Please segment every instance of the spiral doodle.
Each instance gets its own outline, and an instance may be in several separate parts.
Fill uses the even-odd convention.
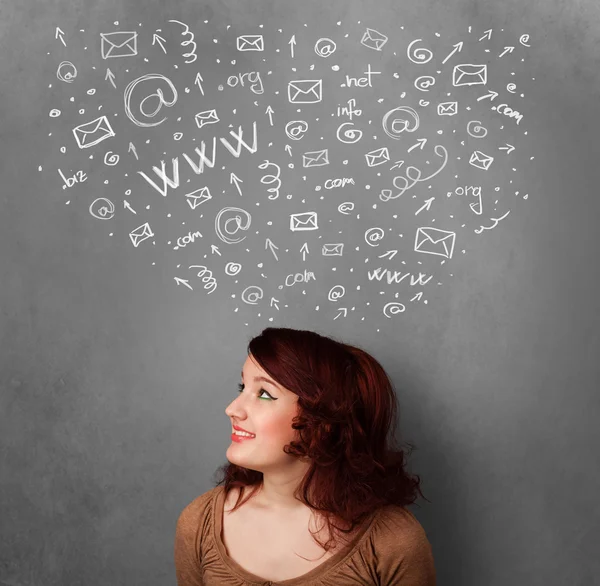
[[[407,55],[410,61],[417,64],[425,64],[429,62],[433,57],[433,53],[429,50],[425,48],[417,48],[411,52],[412,46],[417,43],[423,40],[421,39],[416,39],[410,43],[407,49]]]
[[[208,294],[212,293],[217,287],[217,283],[212,273],[206,266],[202,265],[192,265],[188,267],[191,271],[192,268],[197,268],[202,269],[197,273],[197,277],[202,279],[204,285],[203,289],[208,290]]]
[[[316,43],[314,49],[316,54],[321,57],[326,58],[333,54],[336,50],[336,43],[332,40],[328,38],[320,38]]]
[[[435,78],[431,76],[420,76],[415,80],[414,84],[416,88],[420,91],[427,92],[429,87],[433,86],[436,82]]]
[[[90,206],[89,209],[90,214],[94,217],[101,220],[108,220],[114,217],[115,208],[113,203],[109,199],[103,198],[99,198],[94,200]]]
[[[251,305],[256,305],[260,299],[262,299],[264,294],[262,288],[255,286],[249,286],[242,292],[241,297],[244,302]]]
[[[59,64],[57,70],[56,75],[59,80],[68,83],[72,83],[77,76],[77,70],[73,63],[69,61],[64,61]]]
[[[336,135],[339,141],[345,144],[355,144],[361,139],[363,135],[363,131],[353,128],[345,129],[343,132],[343,139],[340,133],[344,127],[349,125],[352,126],[355,124],[352,122],[345,122],[338,127]]]
[[[240,263],[233,262],[229,262],[225,267],[225,273],[229,276],[235,276],[240,273],[242,266]]]
[[[406,308],[403,303],[395,302],[391,302],[384,305],[383,312],[386,317],[391,319],[392,315],[404,312]]]
[[[104,157],[104,163],[108,166],[113,166],[117,165],[120,159],[119,155],[111,151],[107,151]]]
[[[182,47],[186,47],[189,45],[193,45],[192,49],[187,53],[182,54],[183,57],[194,57],[190,60],[185,60],[185,63],[192,63],[196,61],[197,57],[196,53],[195,53],[197,46],[194,40],[194,33],[192,33],[187,25],[177,20],[169,20],[169,22],[173,22],[181,25],[184,27],[184,31],[182,32],[182,36],[188,34],[190,38],[181,42],[180,44]]]
[[[380,200],[386,202],[392,199],[394,199],[398,197],[398,195],[394,196],[393,194],[392,196],[392,190],[388,189],[382,189],[379,196]]]
[[[286,124],[285,130],[286,134],[290,139],[295,140],[299,140],[303,138],[308,129],[308,122],[301,120],[297,120],[295,121],[291,121]]]
[[[383,128],[388,136],[394,139],[400,139],[403,132],[415,132],[419,127],[420,121],[418,113],[412,108],[408,106],[401,106],[388,111],[384,116],[382,122]],[[388,123],[389,118],[396,112],[401,112],[409,115],[409,119],[403,116],[394,117],[390,123]]]
[[[264,175],[260,180],[262,184],[267,184],[277,183],[276,187],[270,187],[267,191],[273,195],[268,196],[268,200],[276,200],[279,196],[279,188],[281,187],[280,172],[280,168],[277,164],[269,162],[267,159],[263,163],[259,165],[259,169],[265,169],[269,166],[274,166],[277,171],[277,175]]]
[[[506,89],[511,93],[515,93],[516,89],[516,84],[515,84],[511,82],[507,84]]]
[[[374,243],[378,241],[384,239],[384,230],[378,227],[375,227],[370,229],[365,232],[365,240],[369,245],[374,247],[380,245]]]
[[[328,296],[328,300],[334,302],[343,297],[344,297],[345,293],[345,288],[341,285],[337,285],[333,287],[329,290]]]
[[[483,138],[487,135],[488,131],[485,127],[481,126],[481,122],[473,120],[468,123],[467,127],[467,131],[470,136],[474,138]]]

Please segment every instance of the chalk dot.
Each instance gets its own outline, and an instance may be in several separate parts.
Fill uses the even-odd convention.
[[[315,188],[315,191],[319,191],[321,190],[321,186],[319,185],[318,184]]]
[[[79,111],[80,116],[81,115],[85,113],[85,109],[81,108]]]
[[[339,65],[334,65],[330,68],[334,71],[339,71],[340,68]]]
[[[42,166],[39,166],[38,169],[38,171],[42,171]]]

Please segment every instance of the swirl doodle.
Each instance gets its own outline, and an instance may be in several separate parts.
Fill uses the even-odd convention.
[[[244,302],[251,305],[256,305],[260,299],[262,299],[264,294],[262,288],[255,286],[249,286],[242,292],[241,297]]]
[[[436,83],[436,79],[431,76],[420,76],[415,80],[414,85],[419,91],[428,92],[430,87]]]
[[[295,140],[299,140],[303,138],[308,129],[308,122],[301,120],[291,121],[286,124],[285,130],[286,134],[290,139]]]
[[[238,243],[244,240],[246,236],[235,240],[227,236],[222,232],[224,231],[230,234],[235,234],[240,230],[245,231],[249,229],[251,222],[251,217],[249,213],[241,208],[231,207],[225,207],[217,215],[215,219],[215,230],[218,237],[225,243]],[[228,212],[239,212],[243,215],[236,214],[235,216],[226,219],[223,223],[223,229],[221,229],[221,217]],[[234,230],[229,232],[228,228],[232,222],[234,225]],[[246,223],[242,224],[242,216],[246,216]]]
[[[111,151],[107,151],[104,157],[104,163],[108,166],[113,166],[117,165],[120,159],[119,155]]]
[[[279,189],[281,186],[280,173],[281,171],[279,165],[272,163],[265,159],[264,163],[260,164],[259,167],[262,170],[266,169],[269,166],[274,166],[276,169],[276,175],[264,175],[260,180],[262,184],[269,184],[276,183],[277,185],[266,190],[273,195],[268,196],[268,200],[276,200],[279,196]]]
[[[391,319],[392,315],[398,314],[404,312],[406,308],[403,303],[395,302],[391,302],[384,305],[383,312],[386,317]]]
[[[374,247],[380,244],[375,244],[378,240],[382,240],[384,237],[384,233],[383,228],[375,227],[370,229],[365,232],[365,240],[369,245]]]
[[[419,128],[420,122],[418,113],[412,108],[408,106],[401,106],[388,111],[384,116],[382,122],[383,128],[387,135],[394,139],[400,139],[403,132],[414,132]],[[388,122],[390,117],[398,112],[407,113],[412,120],[410,120],[403,116],[394,117],[390,123]]]
[[[516,89],[516,84],[515,84],[511,82],[507,84],[506,89],[511,93],[515,93]]]
[[[90,214],[95,218],[102,220],[108,220],[114,217],[115,208],[113,203],[109,199],[105,198],[98,198],[93,201],[89,208]]]
[[[208,291],[208,294],[212,293],[217,287],[217,282],[212,273],[206,266],[202,265],[193,265],[189,266],[190,271],[193,268],[197,268],[202,269],[197,273],[197,277],[202,279],[204,286],[203,288]]]
[[[77,76],[77,70],[75,66],[72,62],[68,61],[64,61],[59,64],[57,70],[56,75],[59,80],[68,83],[72,83]]]
[[[361,139],[363,135],[363,131],[353,128],[345,129],[343,133],[343,137],[339,134],[345,126],[354,126],[354,122],[345,122],[338,127],[336,135],[339,141],[345,144],[353,144],[357,143]]]
[[[429,50],[425,48],[417,48],[413,51],[411,51],[414,44],[423,40],[421,39],[416,39],[410,43],[407,49],[407,55],[410,61],[417,64],[425,64],[429,62],[433,57],[433,53]]]
[[[487,135],[488,131],[485,127],[481,126],[481,122],[473,120],[468,123],[467,127],[467,131],[470,136],[474,138],[483,138]]]
[[[182,47],[186,47],[189,45],[193,45],[192,49],[187,53],[182,54],[183,57],[193,57],[193,59],[184,61],[187,63],[191,63],[195,62],[197,58],[196,51],[197,46],[194,40],[194,35],[186,24],[177,20],[169,20],[169,22],[173,22],[179,24],[184,27],[184,31],[180,34],[183,36],[187,34],[190,38],[181,42],[180,44]]]
[[[241,272],[242,266],[240,263],[233,262],[229,262],[225,267],[225,273],[229,276],[235,276]]]

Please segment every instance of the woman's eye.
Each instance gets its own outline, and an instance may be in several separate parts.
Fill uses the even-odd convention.
[[[259,395],[265,394],[268,396],[266,397],[261,397],[259,396],[259,398],[269,400],[275,400],[266,390],[262,389],[260,389],[260,391]],[[245,387],[242,383],[238,383],[238,392],[241,393]]]

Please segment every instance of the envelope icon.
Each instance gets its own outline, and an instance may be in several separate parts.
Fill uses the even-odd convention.
[[[343,243],[337,243],[333,244],[324,244],[322,248],[322,256],[342,256],[343,250]]]
[[[320,151],[307,152],[303,154],[303,167],[313,167],[324,166],[329,164],[328,155],[328,149],[318,150]]]
[[[299,231],[314,230],[318,229],[317,220],[317,212],[305,212],[307,213],[292,214],[290,218],[290,229],[293,231]]]
[[[302,80],[292,81],[288,83],[288,98],[290,103],[298,104],[305,103],[317,103],[322,101],[322,79],[317,80]]]
[[[381,51],[383,47],[388,40],[388,37],[377,31],[373,29],[367,28],[361,40],[361,44],[371,49]]]
[[[203,187],[185,195],[188,203],[192,209],[194,209],[203,203],[207,201],[212,198],[208,187]]]
[[[470,158],[469,163],[473,166],[480,169],[484,170],[488,170],[490,166],[494,159],[494,158],[483,153],[479,151],[474,151]]]
[[[88,148],[95,145],[108,138],[115,136],[115,134],[106,116],[102,116],[90,122],[79,125],[72,130],[79,148]]]
[[[154,235],[148,223],[145,223],[134,230],[129,234],[134,247],[136,247],[142,242],[147,239],[154,237]]]
[[[195,120],[198,128],[202,128],[205,125],[209,124],[213,124],[220,121],[215,109],[211,109],[213,110],[209,110],[197,113],[195,116]]]
[[[383,148],[377,149],[366,154],[365,155],[368,167],[371,167],[379,165],[384,163],[390,160],[388,148],[384,146]]]
[[[456,236],[455,232],[447,231],[431,227],[421,227],[417,229],[415,243],[415,251],[428,254],[439,255],[449,259],[452,257]]]
[[[437,107],[437,111],[438,115],[443,116],[452,116],[457,114],[457,110],[458,104],[457,102],[446,102],[444,103],[440,103]]]
[[[237,37],[237,49],[240,51],[264,51],[264,40],[262,35],[242,35]]]
[[[480,65],[468,64],[459,64],[454,67],[453,74],[453,86],[457,87],[461,86],[480,85],[485,85],[487,82],[487,65],[485,64]]]
[[[103,59],[132,56],[137,55],[137,31],[128,32],[120,31],[111,33],[101,33],[101,53]]]

